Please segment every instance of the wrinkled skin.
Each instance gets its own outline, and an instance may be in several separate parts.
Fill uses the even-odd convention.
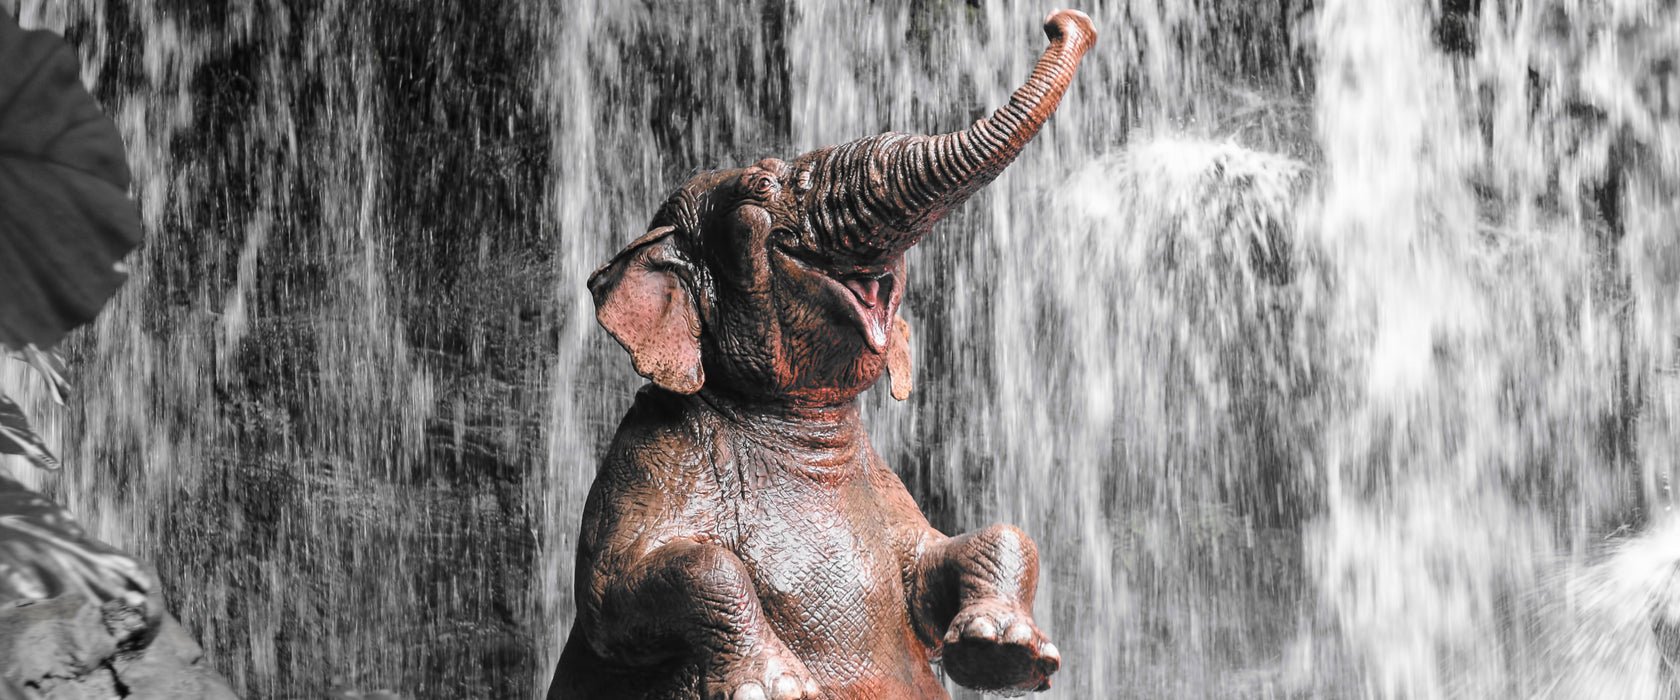
[[[578,614],[548,698],[583,699],[948,698],[929,663],[937,659],[959,685],[1002,692],[1043,691],[1060,664],[1059,653],[1031,619],[1037,576],[1037,547],[1023,532],[1003,524],[951,539],[930,527],[895,474],[875,455],[861,424],[855,397],[888,373],[896,399],[910,392],[909,327],[897,315],[907,278],[903,255],[938,219],[1000,173],[1053,113],[1095,31],[1083,13],[1061,10],[1045,22],[1050,46],[1010,103],[963,132],[934,136],[886,134],[749,167],[700,175],[672,194],[643,235],[590,278],[599,318],[652,384],[639,393],[601,464],[585,508],[576,567]]]

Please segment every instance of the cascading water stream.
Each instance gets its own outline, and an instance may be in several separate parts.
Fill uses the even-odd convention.
[[[1013,166],[912,250],[904,316],[914,328],[917,389],[907,402],[866,395],[870,434],[936,526],[952,532],[1010,521],[1036,537],[1044,563],[1036,614],[1067,659],[1047,698],[1673,698],[1680,629],[1672,484],[1680,442],[1680,205],[1679,17],[1670,2],[1265,2],[1102,2],[1086,8],[1101,33],[1055,118]],[[62,30],[84,58],[85,77],[127,138],[148,239],[117,302],[67,346],[79,395],[61,409],[18,367],[0,365],[0,388],[19,398],[67,464],[61,477],[6,464],[70,506],[97,534],[157,565],[175,611],[245,698],[321,697],[331,689],[391,687],[412,698],[541,697],[571,615],[575,528],[596,461],[640,381],[596,322],[583,280],[643,227],[668,191],[697,170],[737,166],[886,131],[959,130],[1005,101],[1043,46],[1040,3],[792,0],[225,3],[21,0],[22,22]]]

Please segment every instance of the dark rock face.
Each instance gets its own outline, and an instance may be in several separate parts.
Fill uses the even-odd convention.
[[[232,700],[237,698],[218,674],[202,662],[203,651],[182,626],[167,614],[158,624],[147,625],[140,611],[118,600],[99,605],[76,592],[38,601],[22,601],[0,612],[0,672],[11,687],[0,689],[0,698],[38,698],[44,700],[107,700],[115,698],[170,700]]]

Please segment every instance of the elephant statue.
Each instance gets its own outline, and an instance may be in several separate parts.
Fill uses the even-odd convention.
[[[1049,47],[1007,105],[963,131],[934,136],[887,133],[809,152],[789,162],[769,158],[746,168],[698,174],[665,201],[647,230],[588,280],[601,325],[629,352],[637,372],[647,378],[602,461],[585,506],[577,556],[577,615],[548,692],[550,700],[611,698],[761,700],[949,698],[930,664],[938,659],[951,680],[968,687],[1010,693],[1045,690],[1060,664],[1059,652],[1032,620],[1038,566],[1036,544],[1017,528],[1001,525],[950,538],[930,526],[894,472],[882,463],[864,432],[856,399],[885,373],[898,400],[911,391],[909,328],[897,315],[906,283],[904,255],[940,218],[1002,172],[1053,113],[1096,34],[1086,14],[1063,10],[1046,19]]]

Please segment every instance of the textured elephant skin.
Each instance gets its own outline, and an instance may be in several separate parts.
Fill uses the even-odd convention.
[[[910,392],[909,327],[897,314],[907,279],[903,255],[944,214],[1002,171],[1054,112],[1095,32],[1083,13],[1061,10],[1045,22],[1050,43],[1031,77],[1005,106],[965,131],[936,136],[884,134],[778,161],[697,176],[666,200],[646,232],[590,278],[599,320],[652,383],[638,394],[598,470],[585,507],[577,557],[577,616],[549,692],[550,700],[638,698],[732,700],[947,698],[931,663],[938,660],[953,681],[968,687],[1011,694],[1047,689],[1060,654],[1031,618],[1038,566],[1036,546],[1023,532],[1003,524],[951,539],[929,525],[894,472],[877,457],[863,429],[856,397],[889,372],[896,399]]]

